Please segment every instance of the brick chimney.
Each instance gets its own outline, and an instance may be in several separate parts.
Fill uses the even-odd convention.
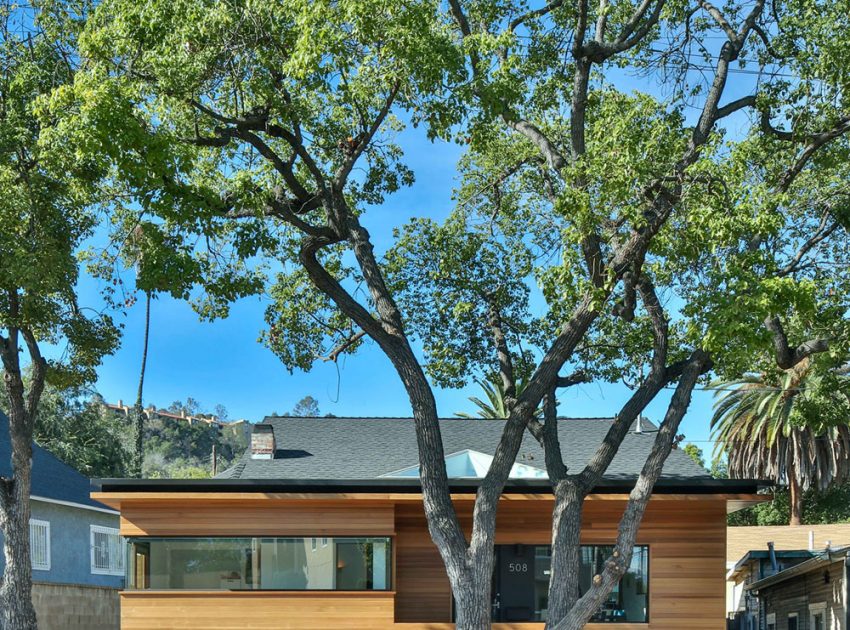
[[[251,435],[251,459],[273,459],[276,447],[272,424],[254,424]]]

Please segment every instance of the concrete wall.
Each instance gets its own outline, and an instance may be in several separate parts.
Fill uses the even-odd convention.
[[[33,519],[48,521],[50,525],[51,566],[49,570],[33,570],[33,581],[44,583],[71,584],[110,587],[114,589],[123,588],[124,576],[118,576],[93,574],[91,570],[91,546],[90,525],[98,525],[117,529],[119,525],[119,517],[113,514],[34,500],[31,503],[31,515]],[[0,553],[0,573],[4,566],[3,557]]]
[[[39,630],[118,630],[120,626],[119,592],[115,588],[48,583],[33,583],[33,603],[36,610]]]

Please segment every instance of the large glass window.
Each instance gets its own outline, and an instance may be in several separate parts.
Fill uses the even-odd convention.
[[[246,590],[388,590],[391,586],[391,544],[389,538],[325,538],[321,546],[314,544],[317,538],[140,538],[128,540],[129,558],[127,576],[128,589]]]

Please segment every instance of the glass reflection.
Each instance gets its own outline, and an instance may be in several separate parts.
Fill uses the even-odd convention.
[[[129,589],[247,590],[388,590],[390,586],[391,551],[389,538],[322,538],[320,545],[315,538],[146,538],[128,540],[127,584]]]

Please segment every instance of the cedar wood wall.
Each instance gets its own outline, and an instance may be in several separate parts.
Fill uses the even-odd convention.
[[[219,501],[209,505],[198,499],[176,503],[123,503],[121,533],[128,536],[149,535],[309,536],[324,535],[395,535],[395,597],[392,593],[158,592],[123,592],[122,597],[122,629],[127,630],[162,630],[169,628],[263,629],[268,628],[406,628],[410,630],[441,630],[450,628],[451,595],[440,557],[429,538],[421,504],[408,500],[392,505],[310,505],[270,501]],[[639,628],[647,630],[720,630],[725,627],[725,580],[726,504],[724,500],[651,500],[637,543],[650,545],[650,624],[616,624],[620,629]],[[497,544],[550,544],[551,500],[503,500],[498,517]],[[584,512],[582,542],[608,544],[615,540],[617,523],[625,503],[616,499],[588,499]],[[458,503],[458,512],[464,524],[470,523],[471,503]],[[543,624],[496,624],[493,628],[541,628]],[[608,629],[607,623],[593,626]]]

